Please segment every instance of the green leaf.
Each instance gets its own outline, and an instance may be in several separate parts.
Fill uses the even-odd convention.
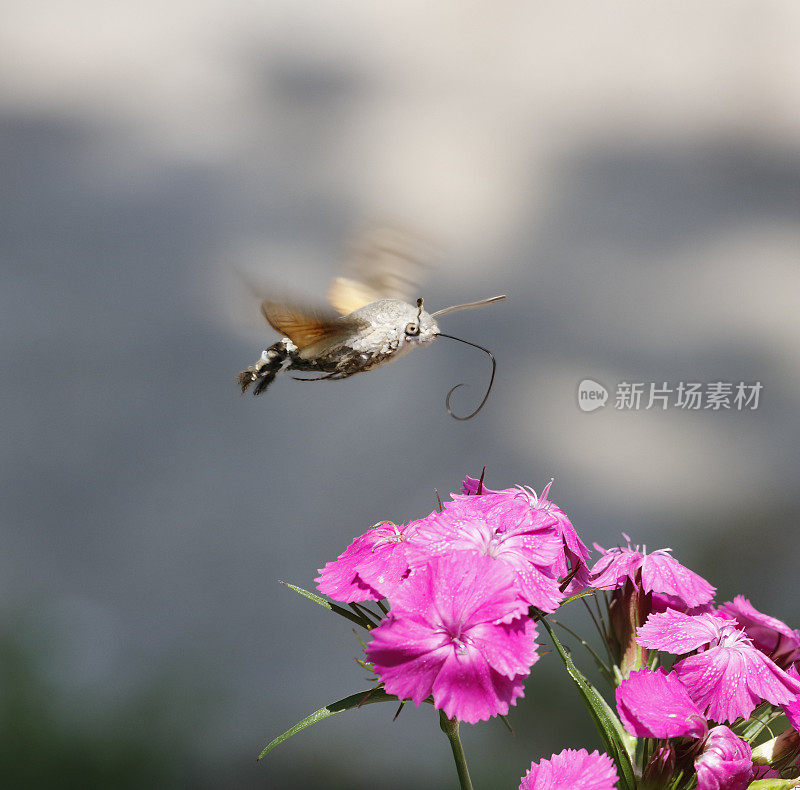
[[[597,590],[593,588],[589,588],[589,589],[582,591],[567,598],[562,601],[558,606],[564,606],[572,602],[595,594]]]
[[[602,676],[610,685],[614,685],[614,677],[609,669],[602,660],[586,641],[571,629],[559,621],[555,620],[555,618],[551,618],[550,623],[558,626],[578,640],[581,645],[589,652],[598,670]]]
[[[797,787],[797,780],[793,779],[780,779],[772,778],[753,781],[748,786],[748,790],[790,790]]]
[[[748,720],[740,722],[730,727],[735,733],[752,745],[757,740],[763,740],[774,736],[772,728],[776,721],[782,719],[783,713],[780,708],[776,708],[769,703],[762,703],[753,712]],[[780,730],[786,729],[784,725]]]
[[[337,605],[330,602],[323,598],[300,587],[280,580],[280,583],[296,592],[302,596],[335,613],[340,615],[366,629],[369,630],[374,627],[373,623],[363,616],[359,616]]]
[[[363,691],[332,703],[316,711],[300,721],[291,728],[274,739],[267,745],[259,755],[258,760],[262,758],[278,745],[284,742],[297,733],[323,720],[341,712],[369,704],[381,702],[398,702],[398,697],[388,694],[381,687],[371,690]]]
[[[545,617],[540,620],[548,632],[559,655],[579,692],[597,727],[609,755],[615,762],[622,785],[630,790],[635,790],[636,785],[631,758],[631,753],[636,741],[625,732],[617,716],[595,688],[576,667],[567,651],[555,635],[551,626]]]

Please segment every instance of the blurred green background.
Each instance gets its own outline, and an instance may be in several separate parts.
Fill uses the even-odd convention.
[[[431,512],[434,487],[445,494],[486,465],[489,486],[546,485],[588,543],[615,544],[623,530],[652,549],[666,546],[719,588],[719,601],[743,592],[761,609],[799,626],[795,588],[800,379],[800,75],[796,60],[800,7],[791,2],[714,1],[701,4],[456,2],[384,4],[222,0],[3,4],[0,36],[2,407],[0,557],[0,775],[5,786],[23,788],[444,787],[456,780],[434,711],[373,706],[337,717],[295,738],[258,765],[254,758],[267,741],[318,706],[366,687],[349,628],[279,585],[278,578],[311,588],[316,570],[379,519],[405,522]],[[463,425],[446,417],[443,396],[456,382],[464,409],[485,383],[487,363],[475,350],[444,342],[367,376],[312,387],[280,379],[261,400],[240,398],[232,378],[276,337],[238,297],[237,271],[310,299],[321,299],[353,228],[387,219],[417,229],[442,251],[421,292],[430,310],[506,291],[506,304],[443,319],[443,330],[491,347],[499,362],[494,392],[481,416]],[[600,746],[553,654],[538,662],[506,730],[498,721],[464,729],[465,747],[478,788],[514,787],[532,760],[567,747]],[[761,403],[756,411],[579,411],[575,391],[585,377],[614,389],[618,382],[762,381]],[[578,606],[563,618],[587,629]]]

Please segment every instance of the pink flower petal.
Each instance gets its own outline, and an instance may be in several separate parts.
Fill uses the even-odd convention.
[[[786,668],[800,659],[800,632],[791,628],[779,619],[766,615],[757,610],[748,599],[741,595],[735,597],[733,602],[723,603],[718,610],[721,615],[730,617],[736,620],[739,626],[752,641],[755,647],[765,653],[782,668]]]
[[[369,572],[370,578],[381,586],[387,585],[386,577],[393,582],[400,572],[398,566],[407,565],[406,556],[409,527],[386,522],[375,526],[354,540],[335,561],[327,563],[316,580],[319,591],[336,600],[347,602],[370,600],[381,600],[387,593],[377,589],[361,574],[362,568]]]
[[[517,582],[521,597],[527,603],[540,609],[544,612],[554,612],[559,606],[564,597],[564,593],[560,590],[558,581],[540,570],[535,566],[529,565],[518,569],[517,574]]]
[[[524,674],[510,679],[495,671],[480,654],[471,651],[463,655],[457,652],[451,652],[443,664],[434,682],[432,691],[436,708],[441,708],[448,717],[473,724],[499,714],[507,715],[510,705],[523,695]]]
[[[663,667],[654,671],[642,669],[632,673],[616,690],[617,710],[626,729],[637,737],[658,738],[670,738],[680,736],[700,737],[706,732],[705,718],[675,674],[667,674]]]
[[[567,556],[571,556],[575,561],[580,563],[588,578],[588,568],[586,564],[589,556],[589,551],[578,535],[570,520],[562,510],[549,499],[549,492],[553,481],[551,480],[538,498],[537,507],[541,510],[555,517],[566,549]],[[559,570],[559,576],[568,573],[568,568],[565,566]]]
[[[635,576],[641,566],[644,556],[641,552],[628,548],[613,547],[607,551],[595,543],[595,548],[603,554],[590,571],[590,584],[594,587],[607,590],[614,590],[624,584],[627,579],[636,582]]]
[[[493,547],[501,547],[505,541],[514,538],[516,547],[524,548],[529,561],[539,566],[548,567],[553,563],[562,551],[562,544],[555,518],[547,513],[532,507],[527,493],[517,490],[512,497],[505,494],[489,494],[479,497],[463,497],[455,501],[445,503],[443,513],[437,514],[441,523],[447,524],[451,530],[468,534],[475,533],[489,538],[490,544],[486,546],[486,553],[492,553]]]
[[[515,677],[528,674],[531,668],[539,659],[537,651],[539,646],[535,640],[538,636],[535,622],[530,617],[516,619],[502,630],[485,623],[478,624],[469,630],[469,643],[477,649],[497,672],[511,679]]]
[[[398,528],[393,532],[386,532],[372,549],[369,555],[363,556],[357,567],[358,577],[383,598],[390,598],[398,586],[402,584],[409,572],[409,554],[411,550],[411,543],[419,522],[411,522],[407,525]]]
[[[454,552],[471,550],[513,570],[517,581],[519,594],[526,603],[548,612],[554,611],[564,596],[548,568],[553,564],[555,555],[561,550],[561,540],[554,529],[555,519],[542,513],[532,512],[520,499],[496,501],[497,495],[488,494],[480,497],[463,497],[457,501],[446,503],[443,513],[435,513],[418,523],[415,532],[409,543],[409,561],[411,565],[424,564],[432,557],[450,555]]]
[[[727,639],[723,643],[695,655],[688,656],[675,664],[673,669],[693,700],[710,719],[717,722],[732,722],[739,717],[748,718],[754,709],[763,700],[779,705],[791,702],[800,692],[800,682],[792,678],[775,665],[771,660],[743,639],[737,642]]]
[[[634,585],[640,585],[644,592],[671,596],[679,603],[680,608],[689,609],[705,604],[712,600],[715,588],[700,576],[679,563],[664,549],[646,554],[637,547],[631,547],[628,538],[628,545],[624,547],[615,547],[606,551],[595,543],[595,548],[602,552],[602,556],[591,570],[590,583],[594,587],[611,590],[616,589],[629,579]]]
[[[789,703],[800,691],[800,683],[782,670],[764,654],[756,649],[745,635],[735,627],[735,622],[712,614],[691,615],[671,610],[650,616],[645,625],[638,629],[638,642],[645,647],[681,654],[707,646],[703,651],[685,658],[675,664],[673,669],[693,700],[708,717],[717,722],[732,721],[741,716],[747,718],[762,699],[775,704]]]
[[[670,608],[690,615],[705,614],[717,614],[711,602],[697,606],[688,606],[685,601],[680,598],[667,594],[651,593],[651,611],[654,613],[662,613]]]
[[[800,732],[800,694],[790,702],[786,703],[782,706],[785,714],[791,725],[796,731]],[[800,681],[800,674],[793,664],[787,671],[787,674],[794,679]]]
[[[699,575],[682,565],[669,554],[664,551],[656,551],[645,556],[641,568],[642,587],[647,592],[661,593],[673,596],[681,600],[689,607],[694,607],[706,604],[713,599],[715,588]]]
[[[406,584],[400,586],[391,600],[392,612],[397,616],[409,616],[447,628],[485,623],[508,622],[527,613],[528,606],[519,598],[514,574],[511,568],[470,551],[456,551],[447,556],[434,558],[425,566],[416,568]]]
[[[367,648],[367,654],[388,692],[419,704],[432,694],[436,707],[463,721],[474,722],[504,712],[522,693],[522,681],[538,658],[535,623],[527,616],[527,606],[519,597],[513,572],[506,566],[473,551],[462,552],[432,559],[427,565],[416,568],[391,599],[392,609],[388,618],[372,632],[373,640]]]
[[[469,496],[475,495],[478,493],[478,489],[480,485],[480,479],[467,476],[466,475],[462,483],[462,494]],[[481,493],[490,491],[484,487]]]
[[[493,502],[511,502],[517,507],[522,506],[530,512],[538,512],[553,519],[556,532],[563,544],[563,549],[558,551],[551,563],[551,568],[554,575],[559,577],[567,575],[573,567],[578,569],[568,589],[570,593],[584,589],[588,584],[588,570],[586,563],[589,555],[589,551],[579,537],[572,523],[563,511],[548,498],[552,479],[538,497],[532,489],[519,486],[498,491],[483,487],[482,496]],[[467,476],[462,483],[463,496],[454,495],[454,499],[458,500],[474,496],[477,492],[479,480]]]
[[[662,613],[651,614],[644,625],[637,630],[637,642],[642,646],[679,655],[689,652],[718,640],[722,634],[733,630],[732,624],[723,618],[710,614],[690,615],[674,610],[668,610]]]
[[[367,648],[367,655],[375,665],[375,670],[383,682],[388,693],[394,694],[401,699],[410,699],[419,706],[432,692],[433,685],[443,665],[453,650],[446,635],[438,634],[422,625],[409,620],[389,618],[371,632],[372,641]]]
[[[584,749],[577,750],[565,749],[561,753],[552,755],[550,760],[543,759],[538,763],[534,762],[520,783],[519,790],[594,790],[614,790],[618,778],[614,764],[609,756],[596,751],[589,753]]]

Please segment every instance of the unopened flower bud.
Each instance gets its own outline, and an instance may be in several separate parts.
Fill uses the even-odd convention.
[[[650,596],[644,594],[628,579],[622,587],[614,591],[609,608],[609,612],[613,641],[612,647],[622,678],[627,678],[631,672],[643,668],[647,662],[647,651],[636,642],[636,631],[646,620],[649,613],[648,603]]]
[[[753,763],[757,765],[768,765],[781,773],[788,769],[797,767],[797,762],[800,755],[800,735],[793,727],[789,727],[776,737],[754,748],[752,752]]]
[[[647,763],[644,769],[640,786],[644,790],[658,790],[668,786],[675,768],[675,753],[672,745],[668,744],[656,750]]]

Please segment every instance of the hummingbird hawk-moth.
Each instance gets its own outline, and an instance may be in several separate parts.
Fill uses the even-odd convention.
[[[362,239],[349,263],[345,276],[335,278],[327,291],[331,308],[311,307],[297,302],[266,299],[261,304],[261,311],[269,324],[284,337],[264,350],[256,362],[236,377],[243,394],[251,387],[254,395],[263,394],[279,373],[287,370],[321,374],[313,378],[296,378],[303,381],[340,380],[398,359],[415,348],[430,344],[438,337],[447,337],[476,347],[488,354],[492,361],[492,375],[485,395],[476,410],[463,417],[456,416],[450,408],[450,399],[458,384],[449,391],[446,401],[448,412],[458,420],[470,419],[478,413],[486,401],[494,379],[495,361],[491,352],[481,346],[441,332],[435,318],[452,312],[486,305],[506,299],[504,295],[449,307],[430,313],[424,311],[422,297],[411,303],[416,264],[405,249],[409,237],[384,230]]]

